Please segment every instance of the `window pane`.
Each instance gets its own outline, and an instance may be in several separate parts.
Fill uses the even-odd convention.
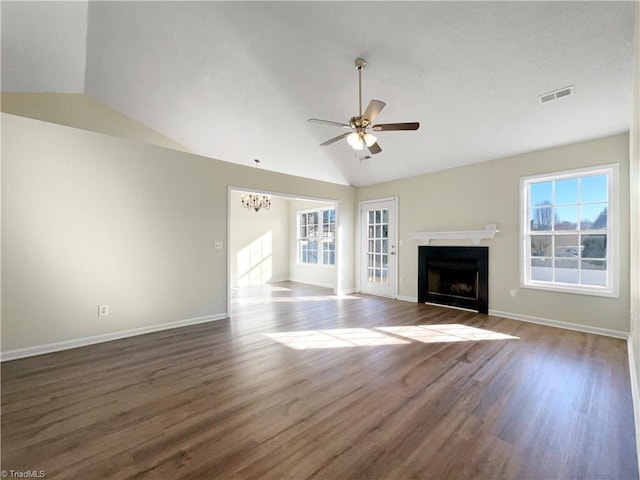
[[[580,210],[581,224],[581,230],[599,230],[607,228],[607,204],[592,204],[590,205],[582,205]]]
[[[382,222],[384,223],[388,223],[388,210],[386,209],[382,211]]]
[[[376,240],[376,251],[377,253],[381,253],[382,251],[382,240]]]
[[[559,259],[555,261],[555,281],[561,283],[577,284],[579,279],[578,260],[568,259]]]
[[[530,184],[530,206],[550,205],[552,197],[552,182],[548,181],[544,182],[534,183]]]
[[[368,238],[375,238],[374,228],[373,226],[369,226],[368,229]]]
[[[582,258],[606,258],[607,244],[607,235],[582,235],[581,240],[581,244],[582,250],[581,254]]]
[[[544,281],[551,282],[553,278],[552,260],[548,259],[536,258],[531,258],[531,280],[538,281]]]
[[[374,222],[374,211],[369,211],[368,213],[369,219],[368,223],[371,224],[375,223]]]
[[[381,239],[381,226],[377,225],[376,227],[375,225],[375,238],[379,239],[380,237]]]
[[[382,240],[382,253],[388,253],[388,240],[384,239],[386,240]]]
[[[531,255],[534,257],[548,257],[552,256],[552,236],[548,235],[542,235],[538,236],[531,236]]]
[[[544,207],[540,208],[535,208],[531,209],[530,225],[531,231],[546,231],[551,230],[552,224],[553,215],[551,207]]]
[[[555,235],[555,257],[561,257],[576,258],[579,256],[580,248],[578,244],[579,240],[579,236],[577,235]]]
[[[374,242],[373,240],[369,240],[368,243],[368,253],[370,253],[374,252]]]
[[[382,238],[388,238],[388,225],[382,225]]]
[[[571,179],[559,180],[555,182],[555,205],[570,204],[578,204],[578,178],[573,178]]]
[[[385,268],[389,267],[388,266],[388,256],[386,255],[382,255],[382,266]]]
[[[584,260],[581,263],[581,283],[587,285],[606,286],[607,276],[606,265],[606,261]]]
[[[570,207],[556,207],[554,213],[555,227],[554,225],[555,230],[576,230],[578,225],[578,206],[572,206]]]
[[[593,175],[595,176],[582,177],[580,189],[581,191],[581,202],[604,202],[608,201],[608,186],[607,175]]]
[[[375,213],[375,221],[377,224],[381,223],[381,212],[380,210],[376,210]]]

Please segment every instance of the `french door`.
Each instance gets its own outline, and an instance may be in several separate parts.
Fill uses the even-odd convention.
[[[360,203],[361,216],[360,220],[361,230],[360,292],[369,294],[395,298],[397,294],[396,277],[397,265],[396,244],[397,238],[396,227],[397,205],[396,199],[386,199]]]

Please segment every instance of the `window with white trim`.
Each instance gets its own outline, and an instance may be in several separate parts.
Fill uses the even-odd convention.
[[[298,212],[298,261],[303,264],[322,265],[335,265],[335,209],[318,209]]]
[[[616,238],[617,228],[618,190],[618,165],[606,166],[521,178],[521,209],[523,238],[522,253],[522,286],[524,287],[584,294],[611,296],[618,296],[618,255]]]

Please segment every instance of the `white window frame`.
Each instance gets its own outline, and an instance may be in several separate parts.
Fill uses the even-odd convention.
[[[620,193],[619,182],[619,164],[608,164],[604,165],[530,176],[520,177],[520,286],[524,288],[587,295],[619,298],[620,261],[619,218]],[[607,230],[593,231],[594,234],[607,233],[607,251],[605,259],[607,263],[607,277],[605,286],[578,285],[555,282],[530,280],[531,251],[529,208],[529,185],[534,183],[603,174],[608,175],[608,185]],[[552,230],[549,235],[555,235]]]
[[[337,243],[336,238],[337,220],[336,216],[337,214],[335,206],[325,207],[302,210],[296,211],[296,257],[298,265],[317,267],[335,267],[336,263],[336,253]],[[317,258],[317,263],[305,262],[301,260],[301,238],[300,234],[301,222],[301,215],[307,214],[317,212],[318,216],[318,226],[319,234],[317,238],[318,245]],[[323,211],[333,211],[334,225],[334,231],[333,236],[329,236],[325,237],[322,233],[323,227]],[[334,246],[334,263],[324,263],[324,254],[323,245],[333,240]]]

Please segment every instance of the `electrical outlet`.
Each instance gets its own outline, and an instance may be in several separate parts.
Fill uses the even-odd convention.
[[[105,316],[109,315],[109,305],[99,305],[98,308],[98,316]]]
[[[510,289],[509,292],[511,298],[516,298],[517,296],[517,290],[515,289]]]
[[[215,242],[214,245],[214,249],[219,250],[217,249],[222,249],[223,247],[223,243],[221,242]]]

